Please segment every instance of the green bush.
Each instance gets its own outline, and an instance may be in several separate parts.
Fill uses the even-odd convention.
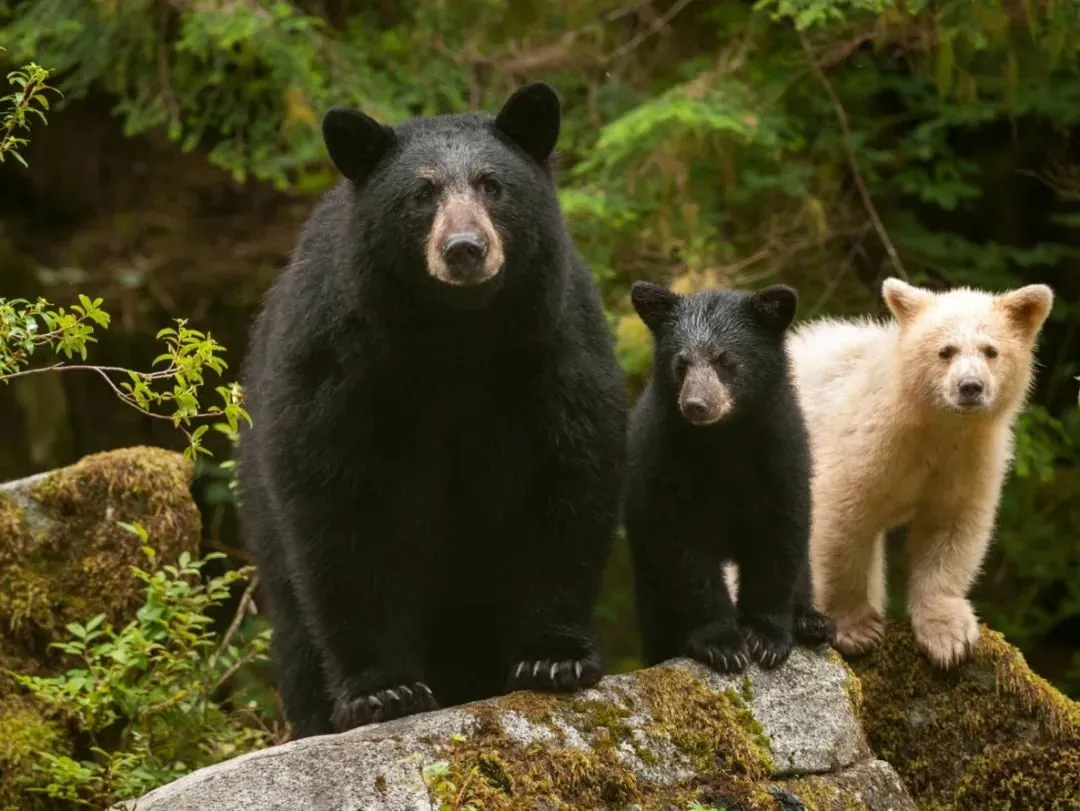
[[[211,554],[198,561],[183,553],[176,565],[158,566],[151,546],[143,546],[150,565],[147,569],[133,567],[133,576],[145,585],[145,601],[132,621],[119,630],[104,622],[104,614],[67,626],[70,640],[54,644],[75,665],[56,676],[9,675],[33,696],[49,718],[61,719],[78,744],[74,756],[42,749],[36,771],[40,779],[25,788],[27,792],[101,809],[121,800],[135,797],[196,769],[266,745],[275,739],[269,725],[272,709],[241,690],[230,691],[244,669],[267,659],[270,629],[254,627],[247,617],[256,581],[249,566],[204,579],[203,566],[221,554]],[[210,614],[229,598],[234,583],[249,580],[232,624],[223,636],[215,632]],[[138,525],[126,526],[146,544],[146,532]]]

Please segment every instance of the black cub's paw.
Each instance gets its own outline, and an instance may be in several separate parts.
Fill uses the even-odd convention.
[[[772,622],[762,621],[750,621],[742,625],[741,630],[746,645],[752,659],[765,669],[772,669],[784,663],[790,655],[794,645],[793,635],[790,630]]]
[[[823,644],[830,644],[834,641],[836,632],[835,623],[827,616],[812,608],[801,608],[796,611],[795,618],[795,637],[797,642],[803,645],[813,646]]]
[[[549,658],[521,660],[511,668],[507,689],[508,692],[519,690],[542,690],[564,692],[573,692],[593,686],[599,682],[603,674],[602,664],[599,655],[593,651],[580,658],[565,658],[553,657]]]
[[[735,673],[743,671],[749,663],[749,655],[743,639],[737,627],[732,623],[719,623],[706,626],[691,633],[684,648],[686,655],[711,667],[721,673]]]
[[[359,693],[343,690],[335,699],[331,722],[340,732],[360,726],[438,709],[438,704],[428,686],[420,681],[375,691]]]

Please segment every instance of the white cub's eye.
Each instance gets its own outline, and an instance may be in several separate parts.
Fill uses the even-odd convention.
[[[939,350],[938,354],[940,358],[945,360],[949,359],[955,355],[957,351],[956,347],[949,345],[951,346],[946,346]]]
[[[993,359],[998,357],[999,353],[997,349],[993,346],[987,346],[982,349],[984,354],[988,359]]]

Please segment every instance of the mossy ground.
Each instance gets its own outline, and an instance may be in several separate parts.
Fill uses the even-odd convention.
[[[0,811],[33,809],[33,797],[20,790],[41,751],[63,752],[67,732],[28,701],[5,673],[9,671],[39,675],[57,672],[65,663],[48,645],[66,637],[64,627],[72,621],[84,622],[101,612],[114,624],[126,624],[141,603],[144,588],[131,574],[130,565],[147,566],[139,538],[117,525],[118,521],[143,524],[162,562],[174,561],[182,551],[196,553],[201,535],[200,515],[189,494],[193,465],[175,453],[156,448],[138,447],[88,456],[72,466],[50,474],[32,487],[27,501],[0,493]]]
[[[895,766],[921,809],[1080,809],[1080,707],[1031,671],[1020,654],[1000,634],[983,627],[974,661],[952,672],[934,670],[917,649],[908,625],[898,621],[889,624],[882,647],[867,657],[850,662],[861,681],[863,697],[861,717],[875,754]]]
[[[705,805],[733,809],[775,809],[778,801],[768,792],[768,778],[773,769],[767,737],[736,690],[719,694],[702,683],[690,670],[662,666],[634,673],[635,687],[619,695],[617,702],[533,693],[517,693],[473,710],[478,724],[472,734],[447,743],[448,782],[443,792],[436,791],[444,809],[481,808],[485,811],[530,808],[556,809],[659,808],[685,809],[694,800]],[[696,776],[689,784],[660,785],[639,778],[630,761],[651,765],[657,761],[656,749],[673,748]],[[553,739],[522,743],[508,735],[504,722],[508,710],[553,733]],[[566,734],[556,719],[575,731],[587,745],[586,749],[566,745]]]

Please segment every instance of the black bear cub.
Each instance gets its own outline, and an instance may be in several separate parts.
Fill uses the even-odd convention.
[[[324,142],[343,180],[320,201],[303,230],[291,261],[268,293],[253,329],[243,380],[254,425],[240,434],[238,476],[244,532],[259,569],[271,619],[276,678],[295,737],[325,733],[524,688],[575,690],[598,682],[602,667],[590,622],[616,523],[625,445],[626,391],[598,292],[568,233],[558,205],[552,157],[560,127],[560,101],[548,85],[531,83],[510,96],[497,116],[473,113],[416,119],[389,127],[354,109],[332,109],[323,120]]]
[[[712,291],[682,296],[653,283],[636,282],[631,290],[632,304],[653,335],[655,348],[652,375],[630,418],[624,520],[634,564],[636,600],[646,663],[651,665],[676,656],[689,656],[722,671],[742,671],[752,658],[764,667],[775,667],[787,659],[796,638],[809,644],[827,641],[833,633],[831,621],[813,609],[809,564],[811,458],[803,414],[790,378],[784,342],[797,308],[797,293],[781,284],[758,291]],[[739,571],[737,609],[724,581],[724,564],[734,564]]]

